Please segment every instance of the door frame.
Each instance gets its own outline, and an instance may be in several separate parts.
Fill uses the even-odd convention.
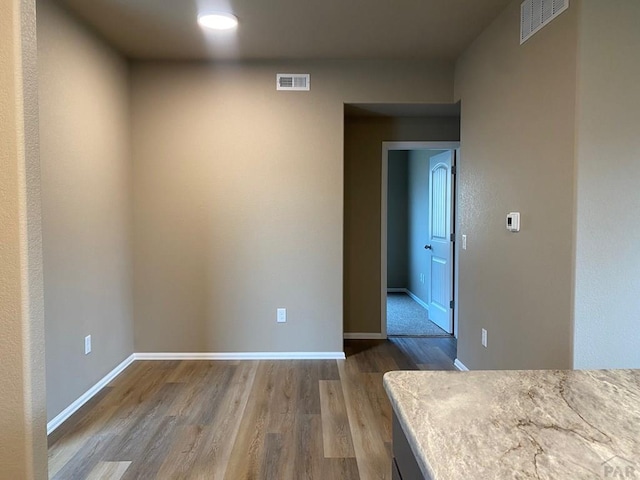
[[[460,142],[406,141],[382,142],[381,171],[381,227],[380,231],[381,247],[381,337],[387,339],[387,227],[388,205],[388,170],[389,152],[395,150],[454,150],[455,154],[452,163],[456,169],[456,173],[452,187],[453,191],[453,199],[452,212],[453,218],[452,227],[456,239],[453,250],[453,277],[452,294],[454,301],[453,336],[458,339],[458,263],[458,216],[457,207],[458,183]]]

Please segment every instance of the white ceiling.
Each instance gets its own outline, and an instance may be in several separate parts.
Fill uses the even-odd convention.
[[[270,59],[323,59],[394,58],[454,60],[505,7],[512,0],[59,0],[128,57],[139,59],[225,60]],[[227,10],[237,15],[240,23],[237,31],[204,35],[196,23],[197,13],[205,10]]]

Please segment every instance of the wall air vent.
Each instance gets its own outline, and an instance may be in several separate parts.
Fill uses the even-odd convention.
[[[310,74],[277,74],[277,90],[290,91],[310,91]]]
[[[569,0],[524,0],[521,5],[521,17],[520,40],[520,44],[522,44],[564,11],[568,9],[569,5]]]

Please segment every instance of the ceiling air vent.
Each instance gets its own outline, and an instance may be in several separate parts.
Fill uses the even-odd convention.
[[[563,12],[569,8],[569,0],[524,0],[521,5],[521,17],[520,40],[521,45],[546,25]]]
[[[277,74],[277,90],[290,91],[310,91],[310,74]]]

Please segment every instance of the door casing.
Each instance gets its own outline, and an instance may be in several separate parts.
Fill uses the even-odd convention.
[[[381,173],[381,228],[380,232],[381,246],[381,338],[387,338],[387,316],[386,312],[387,282],[387,226],[388,204],[388,161],[389,151],[398,150],[453,150],[457,152],[454,158],[456,174],[459,170],[460,154],[459,156],[460,142],[424,142],[409,141],[405,142],[382,142]],[[458,220],[457,209],[458,175],[454,175],[454,203],[452,207],[454,213],[453,224],[453,230],[456,236],[456,240],[453,251],[453,293],[455,302],[454,315],[454,337],[458,338],[458,264]]]

